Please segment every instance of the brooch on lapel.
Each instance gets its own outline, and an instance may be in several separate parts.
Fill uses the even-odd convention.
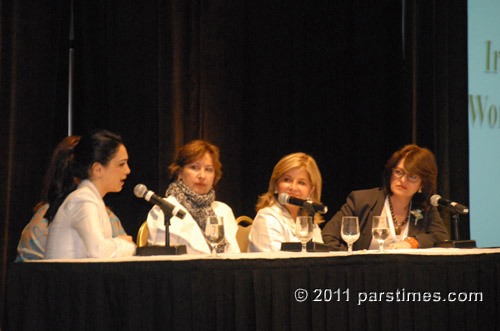
[[[423,217],[422,210],[420,209],[414,209],[416,210],[411,210],[410,213],[413,217],[415,221],[415,226],[417,226],[419,220],[424,218]]]

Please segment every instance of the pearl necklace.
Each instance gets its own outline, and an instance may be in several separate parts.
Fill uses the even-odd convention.
[[[403,221],[404,222],[398,223],[398,222],[395,216],[395,215],[391,201],[390,197],[388,199],[389,201],[389,205],[391,214],[395,227],[395,231],[396,235],[400,235],[401,233],[401,228],[408,222],[411,208],[411,203],[410,201],[410,206],[408,209],[408,213]]]

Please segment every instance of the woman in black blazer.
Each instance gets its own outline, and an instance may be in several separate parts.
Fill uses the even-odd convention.
[[[390,249],[428,248],[439,242],[449,239],[448,231],[436,207],[431,206],[429,202],[430,197],[436,192],[437,168],[434,156],[430,150],[414,145],[407,145],[394,153],[387,162],[383,174],[383,187],[366,190],[354,191],[347,197],[347,201],[325,226],[322,232],[324,243],[329,245],[331,250],[347,250],[347,245],[342,239],[340,233],[342,216],[358,216],[360,228],[360,237],[353,245],[353,250],[372,249],[378,249],[378,242],[372,238],[371,228],[373,216],[387,216],[391,229],[391,233],[385,244]]]

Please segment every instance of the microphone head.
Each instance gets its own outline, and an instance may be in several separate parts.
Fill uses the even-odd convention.
[[[430,201],[431,205],[435,206],[436,208],[439,205],[438,202],[441,198],[441,196],[437,194],[431,196]]]
[[[280,194],[279,194],[278,198],[278,202],[283,205],[287,204],[289,200],[289,195],[286,193],[282,193]]]
[[[137,184],[134,189],[134,192],[135,196],[139,198],[143,198],[145,194],[147,191],[147,187],[143,184]]]

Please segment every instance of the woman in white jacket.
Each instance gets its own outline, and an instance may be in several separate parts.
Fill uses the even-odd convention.
[[[277,198],[279,194],[286,193],[290,196],[319,203],[321,199],[322,181],[320,172],[315,161],[311,156],[304,153],[293,153],[282,158],[274,167],[269,184],[268,192],[260,196],[256,206],[257,214],[253,222],[249,237],[249,244],[248,251],[253,252],[263,252],[280,251],[282,242],[300,242],[295,233],[295,223],[298,215],[308,215],[300,207],[289,204],[282,205]],[[317,213],[315,219],[315,226],[313,232],[313,241],[323,243],[320,227],[316,224],[323,221]]]
[[[218,147],[202,140],[194,140],[182,147],[178,152],[174,161],[169,167],[171,178],[171,182],[166,192],[166,200],[185,211],[186,215],[182,220],[177,217],[171,217],[169,231],[171,245],[186,245],[188,254],[201,254],[210,253],[211,249],[204,236],[206,220],[208,216],[223,216],[225,238],[217,248],[218,252],[240,253],[239,247],[236,240],[237,225],[231,208],[223,202],[215,201],[215,194],[214,187],[221,177],[222,173]],[[147,223],[149,234],[148,242],[152,245],[165,245],[165,228],[163,211],[156,205],[148,214]]]
[[[125,180],[130,171],[127,151],[120,137],[107,131],[99,131],[94,134],[82,137],[74,149],[74,157],[62,170],[63,183],[49,197],[49,208],[46,215],[50,224],[45,259],[103,258],[129,256],[134,255],[136,247],[131,236],[123,235],[113,238],[111,224],[103,198],[108,193],[121,191]]]

